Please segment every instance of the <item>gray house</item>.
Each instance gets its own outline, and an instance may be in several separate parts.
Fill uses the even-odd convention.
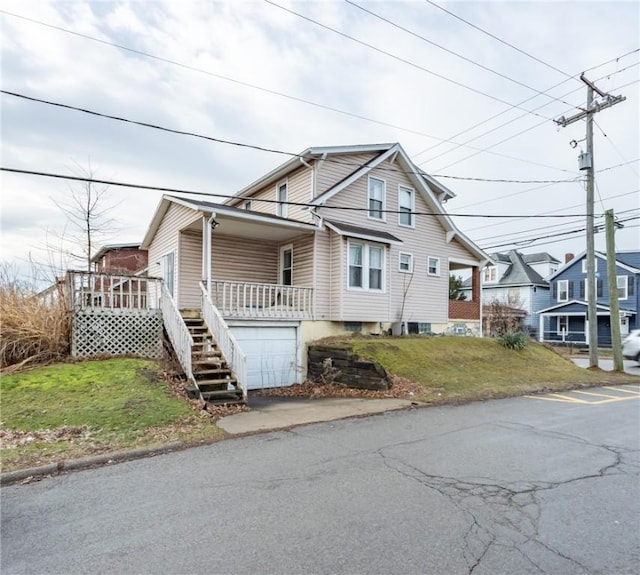
[[[527,315],[522,322],[524,327],[535,333],[538,327],[538,312],[548,306],[550,285],[546,279],[558,270],[561,262],[546,252],[530,254],[523,254],[515,250],[511,250],[505,253],[489,254],[494,263],[483,268],[482,273],[482,303],[486,306],[495,301],[525,311]],[[470,280],[463,282],[463,291],[468,294],[471,288]]]

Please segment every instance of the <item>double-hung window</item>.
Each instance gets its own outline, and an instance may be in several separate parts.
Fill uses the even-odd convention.
[[[484,270],[483,277],[484,283],[495,283],[497,280],[497,270],[496,266],[487,266]]]
[[[427,275],[432,276],[440,276],[440,259],[435,257],[427,257]]]
[[[385,220],[384,214],[386,197],[386,184],[384,180],[376,179],[378,178],[369,177],[368,182],[368,214],[369,218],[380,220]]]
[[[564,334],[568,334],[569,320],[568,316],[558,316],[557,319],[557,334],[560,335]]]
[[[287,186],[287,182],[283,182],[278,184],[277,191],[277,202],[278,200],[277,209],[277,215],[286,218],[288,214],[288,205],[287,203],[288,199]]]
[[[557,283],[557,300],[560,302],[564,302],[568,301],[569,297],[569,284],[568,280],[559,280]]]
[[[618,298],[620,300],[626,300],[628,297],[628,283],[627,276],[617,276],[616,280],[617,284]]]
[[[414,227],[414,193],[412,189],[401,186],[399,186],[398,193],[398,223],[403,226]]]
[[[384,287],[384,248],[366,243],[356,242],[349,241],[349,253],[348,272],[348,287],[352,288],[379,291],[383,291]]]
[[[399,271],[403,273],[413,273],[413,255],[409,253],[399,252]]]

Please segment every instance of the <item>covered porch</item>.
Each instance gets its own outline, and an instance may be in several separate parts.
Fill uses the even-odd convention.
[[[210,299],[225,319],[305,320],[314,318],[313,262],[315,226],[253,211],[211,204],[211,209],[180,232],[177,278],[175,294],[180,310],[199,307],[201,295],[198,285],[201,281]]]

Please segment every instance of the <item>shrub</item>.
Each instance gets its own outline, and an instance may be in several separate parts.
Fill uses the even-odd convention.
[[[528,336],[525,332],[519,331],[517,332],[507,332],[498,338],[499,343],[504,347],[508,349],[516,350],[520,350],[524,349],[527,345],[528,341]]]
[[[50,297],[40,297],[18,283],[3,281],[0,285],[0,366],[3,370],[9,366],[19,367],[28,364],[40,364],[63,359],[68,355],[70,346],[70,322],[62,293],[57,293],[58,286],[54,287],[55,293]]]

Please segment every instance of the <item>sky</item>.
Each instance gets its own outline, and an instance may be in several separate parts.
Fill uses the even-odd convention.
[[[554,120],[579,114],[586,104],[587,87],[579,78],[582,71],[602,92],[627,99],[594,115],[595,223],[601,225],[603,211],[612,208],[623,226],[616,231],[617,250],[640,250],[640,6],[639,2],[393,1],[157,1],[109,2],[6,0],[0,2],[2,91],[209,137],[195,138],[110,119],[1,93],[1,164],[3,168],[67,175],[89,170],[99,179],[209,193],[218,198],[232,194],[307,147],[399,142],[417,165],[457,194],[445,206],[461,230],[488,253],[516,248],[525,253],[545,251],[558,258],[585,250],[585,173],[578,170],[578,154],[586,150],[584,118],[562,128]],[[63,209],[79,186],[67,180],[2,171],[0,262],[25,281],[79,265],[69,260],[74,232]],[[110,186],[102,198],[112,221],[99,243],[140,243],[163,192]],[[605,250],[604,232],[596,234],[596,249]]]

